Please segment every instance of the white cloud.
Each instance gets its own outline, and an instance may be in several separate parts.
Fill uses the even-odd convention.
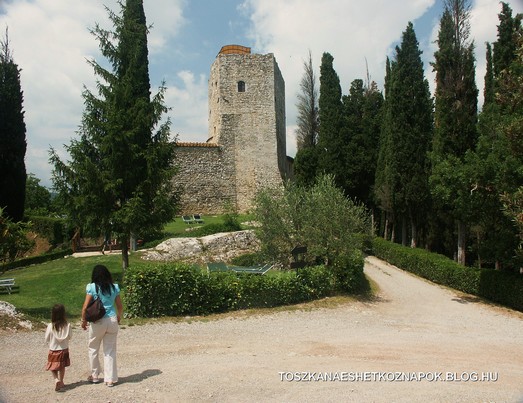
[[[370,77],[381,86],[385,71],[385,60],[392,43],[398,40],[409,22],[421,16],[436,0],[415,0],[398,2],[377,0],[359,1],[333,0],[289,0],[273,2],[262,0],[246,0],[245,5],[246,9],[251,11],[252,29],[251,35],[255,43],[255,50],[263,53],[267,52],[274,53],[286,83],[286,97],[287,125],[293,125],[296,121],[296,96],[299,90],[299,82],[303,74],[303,61],[311,50],[318,77],[323,52],[329,52],[334,58],[334,67],[340,78],[343,94],[347,93],[351,83],[354,79],[366,77],[366,61],[367,59]],[[289,152],[295,140],[288,129],[287,145]]]
[[[116,0],[104,0],[74,1],[74,5],[68,0],[20,0],[1,4],[3,13],[0,17],[0,27],[9,27],[9,40],[14,59],[21,70],[21,83],[24,96],[24,106],[28,148],[26,156],[26,169],[39,177],[44,185],[50,185],[50,176],[51,168],[48,162],[48,150],[51,145],[63,154],[62,145],[69,143],[81,121],[83,106],[82,94],[84,85],[93,90],[95,86],[95,75],[86,60],[93,58],[102,63],[97,40],[89,31],[98,22],[102,28],[113,29],[104,5],[118,14],[120,9]],[[144,6],[148,23],[155,22],[149,38],[150,42],[150,53],[163,51],[167,40],[175,36],[183,25],[182,7],[187,0],[146,0]]]
[[[207,78],[204,74],[195,77],[193,73],[189,71],[182,71],[177,74],[183,84],[181,88],[175,87],[169,87],[167,91],[165,100],[166,104],[172,107],[172,111],[168,114],[171,116],[172,124],[171,131],[175,133],[179,134],[179,140],[193,142],[205,142],[208,137],[207,127],[208,125],[207,113],[208,107],[208,95]]]

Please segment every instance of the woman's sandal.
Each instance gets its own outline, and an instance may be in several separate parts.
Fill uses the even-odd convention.
[[[91,383],[95,384],[100,383],[100,379],[99,378],[95,378],[92,376],[88,376],[87,380],[90,384]]]

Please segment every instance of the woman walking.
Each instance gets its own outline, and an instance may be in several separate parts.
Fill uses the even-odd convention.
[[[98,383],[101,381],[99,377],[102,372],[100,367],[99,352],[101,344],[103,343],[104,369],[103,371],[105,385],[112,387],[118,381],[116,351],[117,353],[117,336],[119,328],[119,324],[123,313],[123,308],[120,296],[120,290],[118,284],[114,284],[110,273],[106,266],[102,265],[97,265],[93,268],[91,282],[86,287],[86,296],[82,310],[82,329],[87,330],[86,309],[93,298],[99,298],[104,306],[106,313],[103,318],[95,322],[90,322],[89,333],[89,357],[91,373],[87,380],[92,383]]]

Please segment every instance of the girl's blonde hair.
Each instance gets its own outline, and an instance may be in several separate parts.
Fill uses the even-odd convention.
[[[65,310],[65,308],[63,304],[55,304],[52,309],[52,314],[51,319],[53,326],[53,328],[57,331],[61,330],[61,329],[67,325],[66,315]]]

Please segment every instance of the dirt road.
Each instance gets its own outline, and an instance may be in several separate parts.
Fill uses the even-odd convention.
[[[523,314],[483,303],[476,299],[429,283],[371,257],[366,260],[365,273],[381,287],[376,301],[348,303],[334,308],[277,312],[255,316],[251,315],[226,317],[217,320],[187,321],[180,323],[159,323],[121,328],[119,339],[120,383],[114,388],[87,384],[87,335],[76,327],[71,347],[72,365],[66,374],[66,389],[62,392],[54,392],[50,374],[43,370],[47,351],[42,332],[0,334],[0,402],[189,402],[196,401],[219,402],[468,402],[523,402]]]

